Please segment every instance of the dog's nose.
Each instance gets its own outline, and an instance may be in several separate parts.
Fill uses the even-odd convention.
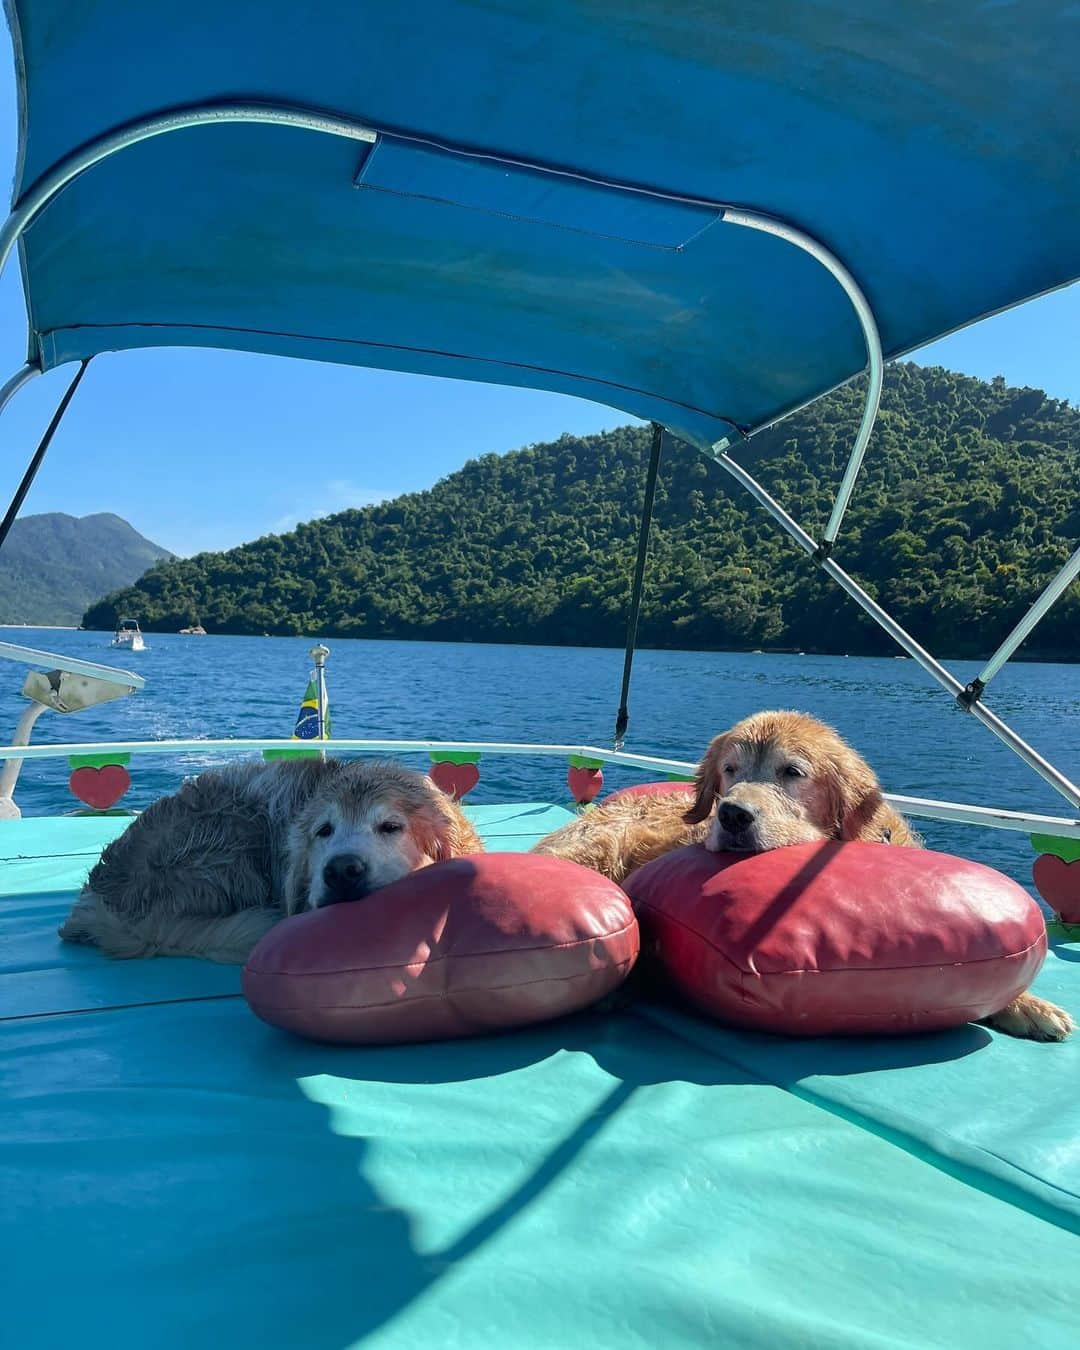
[[[323,881],[325,888],[325,897],[322,904],[330,904],[362,898],[367,891],[367,863],[357,854],[343,853],[331,857],[323,868]]]
[[[752,824],[755,819],[755,813],[731,802],[722,802],[718,810],[718,816],[721,826],[732,835],[738,835]]]

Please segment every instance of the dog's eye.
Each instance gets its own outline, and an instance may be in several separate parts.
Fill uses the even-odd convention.
[[[401,832],[404,827],[402,823],[392,820],[382,821],[378,827],[378,832],[384,834],[395,834]]]
[[[793,764],[789,764],[783,768],[781,772],[783,777],[792,779],[803,778],[807,776],[804,770]]]
[[[730,763],[728,763],[723,765],[722,771],[727,774],[734,774],[737,769],[737,765]]]
[[[316,832],[316,837],[321,838],[329,838],[333,832],[333,825],[328,822],[322,825]]]

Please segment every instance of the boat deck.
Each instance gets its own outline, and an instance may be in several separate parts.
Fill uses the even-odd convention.
[[[306,1044],[259,1023],[239,996],[239,971],[184,959],[118,963],[58,942],[56,928],[101,847],[128,823],[121,817],[0,823],[0,1061],[3,1067],[4,1338],[12,1347],[162,1347],[461,1347],[882,1346],[1075,1347],[1080,1325],[1080,1035],[1059,1046],[1017,1042],[980,1027],[904,1039],[798,1041],[730,1032],[661,1004],[582,1015],[523,1032],[429,1046],[353,1049]],[[523,849],[567,816],[561,808],[538,804],[470,809],[490,848]],[[1080,1013],[1080,943],[1056,943],[1035,988]]]

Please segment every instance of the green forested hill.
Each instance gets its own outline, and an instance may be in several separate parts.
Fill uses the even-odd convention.
[[[140,535],[127,521],[111,513],[98,513],[79,518],[62,513],[40,513],[16,520],[0,554],[0,623],[55,625],[77,625],[87,605],[107,590],[131,583],[158,559],[169,559],[174,555]]]
[[[137,583],[90,608],[85,624],[111,628],[118,612],[138,615],[146,628],[173,630],[199,620],[212,632],[333,635],[614,645],[622,642],[649,441],[648,428],[628,427],[474,460],[427,491],[338,514],[232,550],[157,565]],[[1080,540],[1080,411],[1041,392],[905,364],[888,369],[881,413],[836,555],[923,642],[944,655],[974,655],[991,649]],[[855,653],[890,652],[890,643],[719,468],[688,446],[673,445],[662,466],[640,639],[645,645],[730,648],[785,647]],[[859,385],[837,392],[735,452],[811,533],[820,534],[861,413]],[[1057,657],[1080,658],[1080,587],[1073,586],[1028,646]]]

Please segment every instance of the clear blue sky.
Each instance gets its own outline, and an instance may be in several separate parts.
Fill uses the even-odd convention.
[[[528,391],[224,352],[169,350],[106,354],[91,366],[23,511],[116,512],[153,540],[180,554],[233,545],[312,517],[425,487],[478,454],[503,451],[570,432],[586,433],[627,422],[625,414],[574,399]],[[1012,384],[1041,386],[1054,395],[1080,403],[1080,287],[1075,286],[985,322],[923,350],[918,359],[986,378],[1001,374]],[[62,369],[32,383],[18,395],[0,421],[0,490],[5,505],[70,373]],[[25,321],[17,268],[13,261],[0,284],[0,370],[4,379],[25,357]],[[0,174],[8,194],[15,158],[15,93],[6,28],[0,40]]]

